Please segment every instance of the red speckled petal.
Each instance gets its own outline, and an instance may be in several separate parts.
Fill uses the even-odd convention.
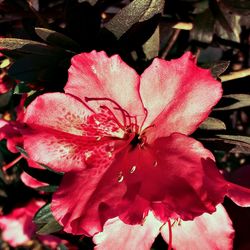
[[[46,165],[55,171],[62,172],[74,171],[88,167],[99,167],[98,161],[103,161],[108,160],[114,149],[114,143],[111,139],[96,141],[96,137],[84,136],[78,136],[54,130],[47,129],[47,130],[41,128],[39,129],[27,130],[27,133],[23,136],[24,140],[24,148],[28,155],[32,160]]]
[[[196,218],[192,221],[187,221],[173,222],[172,227],[172,246],[174,250],[200,250],[201,248],[205,250],[221,250],[223,249],[228,250],[232,249],[233,245],[234,231],[232,227],[232,223],[227,213],[222,205],[218,205],[215,212],[211,214],[204,214]],[[169,229],[167,225],[162,228],[161,232],[164,239],[169,243]]]
[[[109,58],[104,52],[99,52],[93,51],[90,53],[84,53],[77,55],[72,58],[72,64],[69,70],[69,78],[64,91],[78,97],[84,101],[85,97],[92,98],[108,98],[119,104],[124,109],[131,115],[136,115],[139,122],[144,118],[144,110],[139,93],[139,77],[135,71],[123,62],[119,56],[115,55]],[[93,108],[99,108],[100,102],[92,101],[87,103]],[[108,107],[112,107],[115,105],[106,101]],[[121,114],[117,112],[117,118]]]
[[[81,102],[72,96],[61,93],[48,93],[50,94],[45,94],[38,97],[29,105],[25,113],[24,120],[25,123],[32,127],[38,126],[43,127],[40,129],[46,130],[46,128],[49,128],[64,132],[76,135],[82,135],[83,131],[82,127],[86,122],[88,116],[93,113]]]
[[[151,212],[145,219],[145,222],[141,225],[129,225],[124,223],[118,218],[114,218],[109,220],[105,223],[103,232],[100,233],[94,236],[93,240],[96,245],[95,250],[108,250],[112,249],[133,250],[149,250],[155,239],[159,233],[160,228],[163,224],[155,218]]]
[[[150,125],[154,124],[156,129],[149,129],[147,132],[151,140],[160,137],[167,136],[174,132],[179,132],[188,135],[195,131],[201,122],[205,120],[210,112],[212,107],[216,104],[221,97],[222,93],[221,83],[213,79],[209,70],[202,69],[196,66],[195,61],[191,54],[192,53],[186,53],[180,58],[175,60],[167,61],[159,59],[155,59],[151,65],[145,71],[141,77],[140,91],[143,103],[145,107],[148,111],[148,115],[145,123],[143,127],[145,128]]]

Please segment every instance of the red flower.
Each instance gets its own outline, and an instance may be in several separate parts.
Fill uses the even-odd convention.
[[[46,204],[42,201],[32,200],[26,206],[22,207],[16,208],[9,214],[0,216],[0,227],[2,231],[2,236],[3,240],[9,243],[13,247],[19,246],[25,244],[35,236],[36,226],[32,221],[33,217],[40,207]],[[57,245],[65,241],[51,235],[47,235],[45,236],[37,236],[43,243],[51,247],[52,249],[56,249]]]
[[[102,230],[103,225],[108,219],[118,217],[127,224],[141,224],[150,210],[158,219],[165,223],[170,219],[192,220],[206,212],[213,213],[226,194],[239,205],[250,205],[250,190],[225,181],[216,167],[213,155],[197,141],[187,136],[196,130],[200,123],[206,119],[212,108],[220,99],[222,92],[220,83],[213,79],[209,71],[197,67],[191,54],[187,53],[179,59],[168,62],[156,58],[140,77],[117,56],[107,57],[103,51],[79,54],[72,59],[72,65],[69,70],[69,79],[65,89],[66,94],[59,93],[45,94],[39,97],[28,106],[24,119],[28,127],[24,137],[24,147],[32,160],[45,164],[56,171],[66,172],[58,190],[53,194],[52,211],[55,217],[64,227],[65,231],[75,234],[93,235]]]

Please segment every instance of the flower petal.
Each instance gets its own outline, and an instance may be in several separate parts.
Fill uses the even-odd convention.
[[[0,227],[2,231],[2,238],[6,241],[12,246],[15,247],[23,244],[32,238],[32,237],[35,233],[35,226],[33,222],[32,223],[32,219],[35,213],[44,203],[43,201],[38,201],[32,200],[24,207],[16,208],[9,214],[0,216]]]
[[[25,149],[32,160],[46,165],[56,171],[62,172],[66,172],[71,170],[84,169],[88,161],[90,165],[94,165],[94,158],[104,161],[107,157],[114,145],[112,136],[122,137],[124,132],[120,128],[118,124],[106,113],[94,114],[81,102],[72,96],[60,93],[53,93],[51,94],[45,94],[37,98],[29,105],[25,114],[24,121],[28,126],[22,130]]]
[[[173,226],[171,227],[172,233],[172,245],[174,249],[183,250],[200,250],[201,248],[205,250],[211,250],[232,249],[233,244],[234,232],[232,227],[232,223],[230,219],[222,205],[218,205],[215,212],[211,214],[204,214],[196,218],[192,221],[181,221],[178,225],[178,222],[174,222]],[[168,226],[164,226],[161,231],[162,235],[166,242],[169,242],[169,230]]]
[[[10,121],[6,121],[2,119],[0,119],[0,140],[5,139],[7,140],[7,148],[13,153],[17,153],[18,151],[16,147],[17,146],[22,146],[23,142],[23,139],[21,134],[19,131],[19,127],[17,123]]]
[[[154,60],[150,67],[147,68],[141,77],[140,91],[143,103],[148,112],[147,118],[144,124],[144,129],[150,125],[154,124],[157,130],[148,130],[151,140],[158,137],[167,136],[174,132],[179,132],[188,135],[195,131],[201,122],[205,120],[210,112],[212,107],[216,104],[221,97],[222,93],[221,83],[213,79],[209,70],[202,69],[196,66],[193,56],[189,52],[184,54],[181,58],[169,61],[158,59]]]
[[[55,171],[62,172],[75,171],[81,169],[85,169],[87,165],[90,167],[96,166],[95,167],[101,168],[102,164],[107,160],[109,162],[110,152],[114,147],[114,143],[110,140],[97,142],[95,138],[74,135],[54,130],[48,129],[41,129],[37,129],[27,130],[26,134],[23,136],[24,140],[24,148],[32,160],[46,165]]]
[[[91,168],[84,171],[78,172],[70,172],[65,174],[61,184],[57,191],[53,195],[51,206],[51,211],[58,222],[64,226],[64,231],[73,234],[82,234],[90,236],[102,231],[102,227],[106,220],[117,216],[115,209],[122,196],[126,191],[125,186],[117,182],[117,179],[113,180],[113,173],[104,168],[100,169]]]
[[[228,189],[227,196],[235,203],[240,206],[245,207],[250,207],[250,189],[248,188],[243,187],[236,184],[230,183],[228,183]]]
[[[124,182],[126,182],[127,188],[126,198],[128,199],[128,203],[135,208],[140,207],[136,202],[136,195],[148,201],[157,218],[161,219],[165,223],[169,217],[174,217],[177,215],[183,219],[188,220],[200,215],[205,212],[214,212],[217,204],[222,202],[227,191],[227,183],[217,169],[213,160],[213,155],[207,150],[197,141],[184,135],[175,133],[168,137],[157,139],[153,145],[147,148],[130,150],[128,155],[121,160],[117,161],[116,170],[124,172]],[[130,167],[136,166],[136,170],[131,173]],[[127,223],[134,223],[132,221],[126,220]],[[123,160],[123,165],[119,164]],[[129,217],[134,214],[128,214]],[[124,165],[124,169],[120,168]]]
[[[109,58],[105,52],[99,52],[93,51],[90,53],[84,53],[77,55],[72,58],[72,65],[69,70],[69,79],[64,89],[66,93],[69,93],[80,98],[83,102],[87,98],[107,98],[117,103],[131,115],[133,116],[137,116],[139,122],[144,118],[144,108],[142,104],[139,92],[139,77],[135,71],[123,62],[119,56],[115,55]],[[100,106],[99,102],[92,101],[87,103],[93,108],[96,108]],[[114,103],[108,103],[108,107],[110,104],[114,107]],[[121,115],[118,113],[117,117]]]
[[[82,135],[83,131],[82,127],[86,122],[88,116],[93,113],[81,102],[72,96],[61,93],[48,93],[50,94],[45,94],[38,97],[29,105],[26,111],[24,118],[24,122],[31,127],[38,126],[45,130],[49,128],[68,133],[76,135]]]
[[[155,239],[159,233],[160,228],[162,223],[155,218],[152,213],[149,213],[143,225],[129,225],[124,223],[117,217],[109,220],[105,223],[103,232],[96,234],[93,239],[94,243],[98,245],[94,249],[96,250],[108,250],[112,249],[135,250],[149,250]]]

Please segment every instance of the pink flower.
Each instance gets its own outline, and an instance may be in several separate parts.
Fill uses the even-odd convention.
[[[150,212],[142,225],[129,225],[124,223],[118,218],[114,218],[107,221],[104,226],[104,231],[95,235],[93,239],[97,245],[95,249],[97,250],[108,249],[121,249],[126,250],[135,249],[139,250],[150,249],[155,239],[160,232],[164,240],[175,249],[190,250],[197,250],[204,249],[209,250],[232,249],[233,243],[234,232],[231,221],[222,205],[218,205],[215,212],[211,214],[206,213],[197,217],[192,221],[170,220],[170,229],[168,223],[165,225],[154,217],[154,215]]]
[[[9,243],[13,247],[23,245],[33,238],[35,235],[36,227],[32,220],[33,220],[33,217],[40,207],[42,207],[45,203],[42,201],[32,200],[24,207],[15,208],[10,214],[0,216],[0,227],[2,231],[2,236],[3,240]],[[54,236],[50,235],[46,236],[38,236],[39,239],[45,244],[55,249],[57,245],[63,242],[62,240]]]
[[[196,66],[193,56],[188,52],[177,60],[167,61],[156,59],[140,76],[117,56],[108,57],[104,52],[93,52],[76,55],[72,60],[72,65],[69,70],[69,77],[64,93],[51,93],[40,96],[29,105],[24,116],[24,121],[28,127],[24,134],[24,147],[31,159],[47,165],[55,171],[65,172],[62,182],[58,190],[54,193],[52,201],[52,212],[67,233],[93,235],[101,231],[105,222],[109,219],[119,217],[125,224],[141,224],[151,210],[155,217],[163,223],[176,219],[191,220],[205,213],[214,213],[217,205],[221,203],[226,195],[239,205],[244,206],[250,205],[250,190],[228,182],[222,176],[217,169],[213,155],[203,147],[201,143],[189,137],[207,117],[222,95],[221,84],[213,79],[209,71]]]

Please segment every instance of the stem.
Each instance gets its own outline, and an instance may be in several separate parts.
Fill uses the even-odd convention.
[[[4,171],[6,171],[13,166],[19,161],[23,158],[23,155],[21,155],[15,159],[11,162],[3,166],[2,169]]]
[[[166,47],[163,51],[161,57],[162,58],[164,59],[167,55],[173,46],[179,35],[181,30],[180,29],[176,29],[171,37],[169,42]]]

